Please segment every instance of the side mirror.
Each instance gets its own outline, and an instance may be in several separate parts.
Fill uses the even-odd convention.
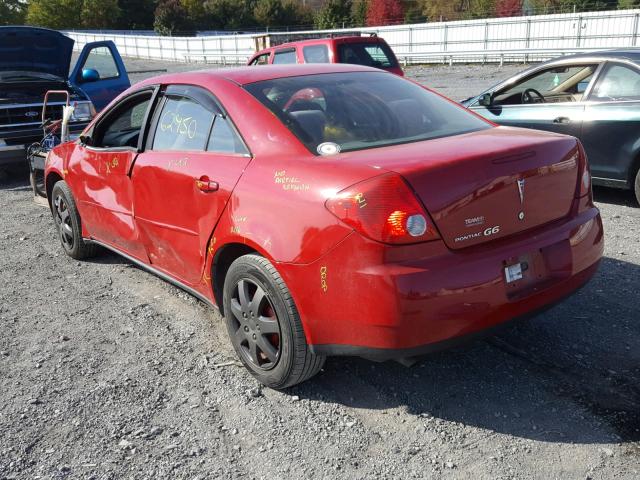
[[[94,69],[90,68],[86,68],[82,70],[82,81],[86,83],[90,82],[94,82],[100,80],[100,75],[98,71]]]
[[[485,93],[480,96],[478,100],[478,104],[481,106],[488,107],[492,105],[493,103],[493,94],[491,93]]]
[[[83,146],[91,146],[92,144],[92,139],[90,136],[86,135],[81,135],[79,138],[80,144]]]

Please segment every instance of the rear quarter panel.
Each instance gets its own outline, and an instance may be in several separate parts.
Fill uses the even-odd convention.
[[[300,305],[308,292],[308,284],[287,277],[284,266],[288,264],[310,264],[331,250],[351,233],[352,229],[341,222],[324,207],[327,197],[353,184],[384,172],[371,166],[346,162],[342,156],[324,157],[313,155],[299,141],[273,114],[242,88],[228,81],[216,80],[206,85],[220,99],[242,135],[253,157],[236,186],[209,240],[205,272],[212,272],[214,258],[226,245],[237,244],[247,245],[272,261],[287,283],[296,304]],[[211,278],[205,274],[201,287],[210,289]]]
[[[271,112],[242,88],[226,80],[212,80],[208,87],[220,100],[237,126],[254,157],[240,179],[214,232],[216,249],[229,242],[259,245],[275,262],[308,263],[316,259],[348,234],[352,229],[343,224],[324,207],[326,199],[338,191],[362,180],[382,173],[379,169],[367,165],[346,163],[342,156],[324,157],[313,155],[301,143]]]

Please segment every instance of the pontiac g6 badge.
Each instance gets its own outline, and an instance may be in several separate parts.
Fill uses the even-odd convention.
[[[525,179],[518,179],[517,182],[520,201],[521,207],[525,206],[524,205],[524,195]],[[524,210],[521,210],[518,214],[518,219],[522,221],[525,217]]]

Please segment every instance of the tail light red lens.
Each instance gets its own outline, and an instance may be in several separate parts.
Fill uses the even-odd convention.
[[[376,241],[393,244],[404,244],[424,242],[440,238],[429,216],[405,181],[398,174],[390,173],[381,175],[354,185],[338,193],[326,201],[326,208],[343,222],[351,226],[363,235]]]

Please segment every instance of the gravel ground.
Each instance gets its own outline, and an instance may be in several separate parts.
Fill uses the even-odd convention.
[[[640,479],[640,241],[637,234],[640,212],[628,194],[608,189],[595,190],[607,233],[605,257],[596,278],[575,296],[537,318],[461,348],[428,356],[409,369],[393,362],[375,363],[353,358],[331,358],[317,378],[283,393],[261,388],[236,361],[220,315],[193,298],[117,256],[106,253],[92,261],[76,262],[63,254],[48,211],[32,202],[28,183],[17,176],[0,180],[0,479],[69,478],[101,479],[144,478],[202,479],[209,478],[322,478],[367,479],[373,478],[538,479]],[[495,67],[411,68],[408,74],[456,98],[467,96],[463,84],[473,92],[520,68],[508,66],[499,71]],[[150,66],[148,62],[131,61],[129,70]],[[191,68],[173,63],[160,68]]]

